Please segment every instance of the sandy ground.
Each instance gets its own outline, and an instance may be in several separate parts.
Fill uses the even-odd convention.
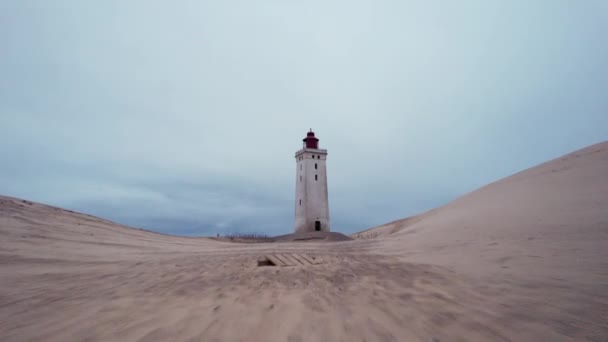
[[[584,149],[481,188],[441,208],[358,234],[358,240],[345,242],[238,244],[199,238],[180,238],[133,229],[86,215],[7,197],[0,197],[0,341],[175,340],[194,341],[528,341],[608,340],[608,142]],[[264,254],[290,252],[321,256],[325,264],[289,267],[257,267],[256,260]]]

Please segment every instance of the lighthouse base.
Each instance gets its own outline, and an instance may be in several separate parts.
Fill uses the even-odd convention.
[[[343,241],[349,241],[354,239],[344,234],[336,232],[312,231],[306,231],[304,232],[299,232],[291,234],[283,235],[272,238],[277,242],[300,241],[304,242],[307,241],[318,241],[316,242],[324,241],[328,242]]]

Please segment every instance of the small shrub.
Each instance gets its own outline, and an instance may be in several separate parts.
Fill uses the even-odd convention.
[[[274,239],[270,237],[266,234],[256,233],[230,233],[218,238],[221,240],[226,239],[232,242],[249,243],[255,243],[274,242]]]

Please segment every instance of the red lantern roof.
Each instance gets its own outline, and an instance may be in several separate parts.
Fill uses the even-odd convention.
[[[305,148],[318,149],[318,143],[319,139],[315,137],[315,133],[311,130],[307,133],[307,137],[303,139],[304,145]]]

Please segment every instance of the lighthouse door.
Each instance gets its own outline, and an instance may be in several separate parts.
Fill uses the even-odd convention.
[[[315,221],[315,231],[320,231],[321,229],[321,222],[319,221]]]

